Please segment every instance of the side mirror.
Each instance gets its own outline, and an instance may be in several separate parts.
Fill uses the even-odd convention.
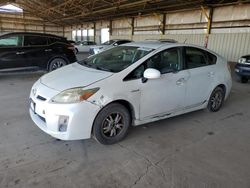
[[[160,78],[161,74],[159,70],[151,68],[149,68],[145,70],[143,74],[143,77],[147,79],[156,79]]]

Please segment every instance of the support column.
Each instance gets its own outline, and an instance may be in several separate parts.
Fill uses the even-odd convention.
[[[109,31],[111,37],[112,34],[112,20],[110,20],[109,27]]]
[[[213,17],[213,9],[211,6],[209,9],[209,14],[207,14],[205,9],[202,5],[201,7],[202,11],[205,16],[207,19],[207,29],[206,34],[204,47],[207,48],[209,39],[209,35],[211,34],[212,23]]]
[[[166,21],[166,14],[163,14],[163,17],[161,31],[162,35],[165,35],[165,31]]]
[[[93,25],[94,33],[94,42],[96,42],[96,22],[94,22],[94,27]]]
[[[134,32],[134,26],[135,18],[133,17],[131,21],[131,40],[133,40]]]

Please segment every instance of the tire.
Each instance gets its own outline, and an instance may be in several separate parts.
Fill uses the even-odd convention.
[[[66,59],[65,61],[63,58],[56,58],[54,59],[49,63],[48,70],[50,72],[62,67],[66,65],[67,65]]]
[[[95,139],[100,143],[106,145],[114,144],[120,141],[125,138],[128,132],[131,122],[131,117],[129,112],[127,108],[126,108],[122,105],[117,103],[113,103],[105,107],[100,111],[95,120],[93,126],[93,134]]]
[[[208,103],[207,109],[211,112],[216,112],[220,110],[221,106],[222,106],[224,101],[225,93],[221,87],[216,87],[218,88],[215,88],[210,97]]]
[[[247,83],[248,82],[248,78],[244,76],[240,77],[241,84],[242,83]]]

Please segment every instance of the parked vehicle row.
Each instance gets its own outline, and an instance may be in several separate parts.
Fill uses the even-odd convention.
[[[97,45],[90,48],[90,52],[89,50],[90,55],[96,54],[109,49],[113,48],[113,47],[128,43],[132,42],[131,40],[127,40],[113,39],[115,40],[110,40],[101,44],[102,45]]]
[[[93,41],[79,41],[75,43],[75,47],[76,53],[81,52],[89,52],[91,47],[97,46],[95,45],[97,44]]]

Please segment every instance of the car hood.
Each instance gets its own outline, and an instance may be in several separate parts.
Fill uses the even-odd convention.
[[[111,76],[113,73],[94,69],[86,67],[77,63],[74,63],[54,71],[45,75],[40,79],[41,83],[52,89],[59,91],[61,91],[72,88],[77,87],[85,87]]]

